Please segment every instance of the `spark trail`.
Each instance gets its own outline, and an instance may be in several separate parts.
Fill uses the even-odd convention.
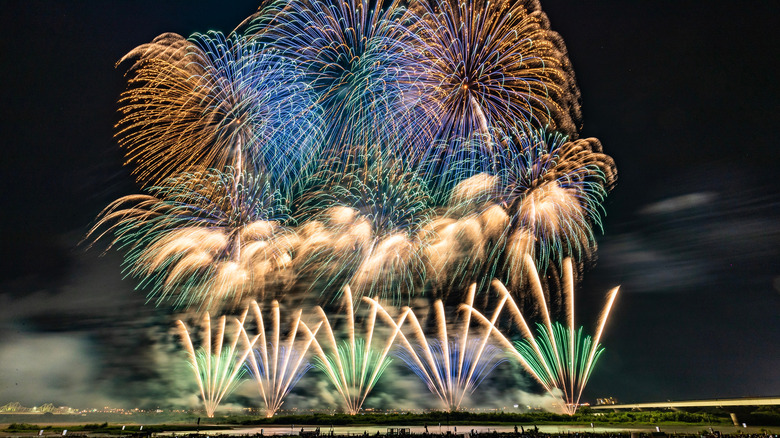
[[[266,326],[259,305],[253,300],[249,306],[253,311],[258,333],[251,341],[246,331],[242,328],[241,333],[248,345],[254,345],[253,354],[248,355],[248,367],[257,384],[259,392],[264,402],[266,417],[270,418],[276,413],[283,403],[285,397],[311,367],[310,363],[306,360],[306,355],[319,330],[319,324],[311,331],[306,330],[306,336],[302,341],[297,337],[303,324],[301,320],[302,309],[298,309],[294,316],[291,328],[286,341],[281,341],[280,326],[280,312],[279,303],[274,300],[271,304],[271,326]]]
[[[184,322],[179,320],[181,338],[189,357],[189,363],[195,374],[206,413],[209,418],[213,417],[221,401],[236,389],[244,373],[243,364],[251,350],[251,344],[242,354],[237,347],[239,339],[238,331],[243,330],[244,317],[236,320],[237,332],[229,346],[224,346],[226,320],[225,316],[220,317],[212,342],[212,329],[210,315],[205,312],[203,320],[203,345],[196,352],[190,334]]]
[[[601,337],[620,287],[612,288],[607,295],[607,301],[599,318],[595,337],[583,336],[583,328],[575,329],[574,312],[574,286],[571,259],[566,259],[564,265],[564,294],[567,306],[566,317],[566,326],[558,322],[553,323],[541,283],[529,255],[526,263],[532,291],[542,315],[542,322],[537,324],[538,336],[534,335],[526,319],[506,288],[500,281],[494,280],[493,284],[501,296],[501,301],[496,307],[490,320],[470,305],[464,305],[478,320],[484,324],[507,350],[511,351],[525,369],[553,396],[560,399],[562,411],[570,415],[576,412],[581,396],[596,363],[603,350],[600,344]],[[520,330],[524,339],[513,344],[496,327],[496,322],[505,305],[509,310],[510,316]]]
[[[342,400],[346,412],[352,415],[356,415],[380,377],[390,363],[389,352],[399,331],[397,327],[386,339],[376,342],[376,317],[380,307],[375,300],[369,301],[371,305],[365,323],[365,334],[362,338],[355,334],[355,316],[351,291],[347,285],[343,294],[346,311],[346,339],[338,341],[333,329],[335,321],[331,322],[321,307],[317,307],[315,311],[320,318],[325,336],[324,344],[328,352],[323,348],[323,343],[315,340],[313,347],[315,354],[315,366],[322,371],[334,386]]]
[[[452,411],[459,409],[466,395],[472,393],[494,368],[503,361],[503,351],[490,341],[491,330],[487,327],[480,335],[474,336],[471,332],[471,312],[464,312],[465,320],[461,322],[459,333],[453,334],[448,333],[445,309],[441,300],[436,300],[434,308],[438,331],[435,339],[429,339],[415,314],[407,307],[396,323],[383,308],[383,316],[399,333],[399,339],[404,352],[399,354],[402,359],[423,381],[432,393],[438,397],[447,410]],[[473,306],[476,289],[475,283],[469,289],[467,300],[467,307]],[[411,343],[400,328],[405,325],[411,326],[411,337],[416,344]],[[378,302],[370,300],[375,306],[379,306]]]

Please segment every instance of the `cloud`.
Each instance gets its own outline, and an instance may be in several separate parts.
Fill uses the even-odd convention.
[[[122,280],[119,254],[111,253],[102,258],[94,251],[85,253],[76,247],[71,254],[70,270],[58,286],[44,286],[34,279],[26,279],[5,285],[0,296],[0,348],[2,375],[0,392],[7,400],[28,404],[52,402],[79,408],[101,407],[107,405],[130,408],[142,406],[191,407],[194,381],[179,348],[178,341],[169,331],[173,318],[167,312],[145,305],[143,293],[134,290],[132,282]],[[76,239],[68,238],[71,247],[75,246]]]
[[[648,241],[638,234],[628,233],[604,241],[600,246],[600,261],[604,268],[609,270],[615,275],[610,277],[611,281],[622,285],[621,289],[625,292],[674,292],[698,285],[708,277],[709,269],[705,261],[694,258],[685,258],[676,253],[661,247],[655,247],[652,241]]]
[[[710,204],[716,199],[717,194],[712,192],[697,192],[673,197],[651,204],[645,206],[639,210],[640,214],[654,215],[661,214],[671,214]]]
[[[771,287],[771,279],[778,275],[777,270],[770,268],[768,261],[776,257],[780,241],[780,219],[765,189],[761,187],[720,186],[713,190],[696,190],[667,198],[638,208],[636,219],[623,224],[625,232],[608,234],[599,243],[599,261],[616,283],[622,283],[624,292],[672,292],[695,289],[722,288],[728,284],[743,287]],[[684,181],[679,186],[693,188],[700,182]]]

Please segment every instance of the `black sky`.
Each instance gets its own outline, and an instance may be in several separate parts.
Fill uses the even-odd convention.
[[[582,94],[585,136],[598,137],[619,168],[618,184],[605,203],[604,233],[599,239],[598,264],[586,274],[579,296],[583,319],[593,318],[608,288],[621,283],[622,291],[604,340],[607,350],[586,391],[586,398],[613,396],[625,401],[780,395],[780,217],[778,75],[780,38],[775,28],[780,6],[776,1],[735,2],[715,1],[654,2],[542,0],[542,7],[566,42]],[[63,362],[92,358],[85,375],[67,377],[74,383],[95,385],[112,401],[119,382],[164,378],[142,367],[123,369],[113,355],[139,351],[151,343],[160,318],[121,277],[117,257],[101,258],[73,247],[105,204],[136,190],[121,165],[121,155],[112,136],[123,77],[113,64],[126,52],[164,32],[229,31],[258,7],[255,1],[110,1],[6,1],[0,9],[0,132],[2,139],[1,179],[0,360],[12,357],[36,360],[40,351],[69,339],[68,354],[52,347],[48,356]],[[39,387],[15,364],[0,367],[0,405]],[[52,390],[51,397],[66,397],[68,385]],[[46,382],[58,380],[42,367]],[[176,383],[166,382],[158,390],[167,391]]]

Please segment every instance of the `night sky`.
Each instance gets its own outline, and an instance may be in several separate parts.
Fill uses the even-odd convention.
[[[586,274],[578,292],[580,319],[594,318],[609,287],[623,285],[603,341],[606,350],[584,394],[586,401],[609,395],[623,402],[780,395],[780,153],[776,143],[780,123],[778,75],[780,38],[775,28],[780,6],[776,1],[727,2],[721,1],[650,2],[541,0],[553,28],[564,37],[582,95],[584,122],[581,137],[598,137],[618,166],[618,184],[605,202],[604,233],[598,237],[598,262]],[[27,406],[50,401],[75,406],[160,404],[192,401],[171,374],[177,367],[166,348],[172,316],[147,304],[131,280],[122,280],[117,252],[87,251],[77,244],[102,208],[120,196],[137,192],[113,137],[118,97],[124,86],[122,71],[113,64],[130,50],[164,32],[229,31],[258,7],[256,1],[74,1],[4,1],[0,10],[0,112],[2,199],[0,285],[0,405],[15,400]]]

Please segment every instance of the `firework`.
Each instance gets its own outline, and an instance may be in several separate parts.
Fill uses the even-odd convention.
[[[195,374],[207,416],[212,418],[221,401],[236,389],[244,373],[243,364],[250,351],[251,345],[242,355],[237,347],[239,337],[237,332],[231,345],[223,347],[225,332],[226,319],[223,315],[219,320],[214,338],[216,342],[212,343],[212,330],[210,317],[206,312],[203,319],[203,346],[196,351],[185,323],[179,320],[181,337],[189,356],[189,362]],[[237,331],[242,329],[243,319],[236,319]]]
[[[302,73],[294,63],[280,56],[257,41],[234,34],[227,36],[214,32],[207,34],[194,34],[189,39],[173,34],[166,34],[131,51],[120,62],[133,61],[128,73],[128,89],[122,94],[117,136],[121,146],[125,148],[128,163],[132,163],[139,182],[145,184],[157,184],[182,171],[197,172],[212,168],[223,170],[229,166],[242,170],[248,169],[271,176],[279,187],[289,192],[306,171],[312,157],[316,155],[319,142],[319,111],[309,86],[302,81]]]
[[[596,362],[604,350],[600,344],[594,345],[591,336],[584,335],[582,326],[572,334],[571,329],[555,321],[552,325],[552,335],[544,324],[536,324],[536,336],[533,342],[528,338],[513,343],[519,355],[523,357],[531,368],[544,380],[547,387],[556,388],[560,386],[568,389],[563,392],[566,399],[565,411],[570,414],[575,413],[582,392],[572,394],[573,390],[584,388],[592,372]],[[593,360],[589,361],[591,351],[594,351]],[[555,376],[560,382],[552,381],[551,376]],[[573,347],[572,351],[568,350]]]
[[[298,214],[301,219],[312,218],[301,227],[299,234],[302,244],[298,260],[299,271],[314,272],[309,277],[326,280],[327,284],[313,282],[322,293],[330,296],[329,290],[343,291],[343,284],[348,283],[357,296],[379,296],[397,303],[406,302],[415,294],[415,288],[425,279],[425,268],[421,249],[426,241],[422,235],[434,215],[425,183],[398,159],[380,158],[373,160],[362,160],[364,164],[347,166],[346,171],[333,171],[331,166],[317,175],[317,183],[308,195]]]
[[[526,255],[526,265],[532,293],[536,299],[543,321],[537,325],[540,334],[535,337],[522,312],[512,298],[505,286],[496,279],[493,283],[503,297],[496,307],[491,321],[468,304],[463,306],[488,327],[500,342],[510,350],[527,371],[552,395],[561,399],[561,405],[565,413],[572,415],[576,412],[582,393],[593,370],[595,363],[603,350],[599,343],[610,312],[619,291],[619,286],[610,290],[607,296],[607,302],[599,318],[595,337],[583,336],[582,328],[575,330],[574,309],[574,289],[573,268],[570,258],[564,261],[564,299],[566,303],[566,325],[552,321],[546,298],[532,260]],[[512,319],[520,330],[525,339],[513,345],[496,327],[496,322],[505,305],[508,308]]]
[[[438,218],[432,222],[429,228],[429,244],[423,247],[432,285],[437,295],[446,301],[451,292],[457,292],[457,303],[461,302],[460,292],[472,283],[478,283],[478,290],[483,290],[491,278],[497,276],[500,265],[502,245],[509,226],[509,218],[505,210],[500,205],[492,205],[466,214],[458,213],[456,208],[450,209],[449,214]]]
[[[305,359],[306,354],[316,335],[319,330],[319,325],[314,328],[302,342],[297,338],[301,325],[301,308],[297,311],[294,317],[291,330],[285,342],[280,340],[280,311],[278,301],[273,301],[271,305],[271,316],[270,340],[266,331],[266,326],[257,302],[252,301],[250,307],[254,313],[258,333],[251,341],[245,330],[241,332],[249,345],[257,345],[253,352],[248,357],[248,364],[250,371],[256,382],[266,410],[266,417],[272,417],[281,406],[285,396],[289,393],[299,380],[312,366]]]
[[[421,55],[414,47],[415,39],[407,30],[408,13],[397,1],[385,2],[369,0],[301,0],[294,2],[277,2],[264,9],[259,18],[249,25],[246,32],[265,42],[302,66],[324,112],[323,118],[328,128],[328,154],[338,156],[347,164],[355,148],[366,145],[365,138],[399,137],[406,140],[395,145],[413,149],[412,145],[423,144],[432,137],[431,123],[426,123],[425,112],[418,108],[419,98],[418,81],[410,66],[418,63]]]
[[[457,410],[461,405],[465,396],[473,392],[494,368],[503,361],[503,350],[489,342],[491,329],[486,329],[480,336],[472,336],[470,332],[470,313],[466,312],[466,319],[462,323],[459,333],[454,335],[448,333],[445,311],[442,301],[438,300],[434,305],[438,328],[437,338],[433,339],[427,338],[419,321],[409,308],[395,323],[385,311],[383,315],[399,332],[399,337],[403,350],[399,355],[409,368],[423,380],[431,392],[437,396],[449,411]],[[406,325],[411,326],[411,337],[417,344],[412,344],[400,329]],[[472,306],[477,285],[471,285],[467,300],[468,306]],[[406,319],[410,321],[404,325]]]
[[[579,94],[564,43],[558,34],[549,29],[549,22],[536,1],[495,1],[481,0],[468,2],[453,0],[436,1],[424,0],[414,7],[415,17],[412,28],[425,61],[416,65],[425,90],[423,108],[436,114],[439,125],[437,136],[449,147],[430,150],[438,155],[436,161],[446,168],[449,161],[461,159],[456,140],[469,138],[476,133],[488,135],[491,128],[509,126],[517,121],[523,121],[538,127],[549,127],[567,135],[576,135],[580,117]]]
[[[464,165],[475,175],[463,180],[452,189],[449,201],[450,210],[461,223],[471,221],[480,224],[481,235],[473,241],[485,242],[483,253],[492,261],[485,270],[490,275],[499,271],[495,263],[501,263],[503,273],[511,285],[519,285],[525,253],[532,255],[539,267],[544,271],[550,261],[560,265],[565,256],[587,261],[595,245],[593,226],[601,227],[601,203],[614,184],[616,177],[614,161],[602,152],[600,142],[592,138],[569,141],[562,135],[534,128],[526,124],[518,124],[502,132],[495,130],[490,138],[500,138],[504,147]]]
[[[564,257],[574,257],[580,260],[586,260],[595,246],[592,225],[601,226],[601,203],[613,185],[616,174],[612,159],[601,152],[601,144],[595,139],[583,139],[569,142],[556,135],[544,135],[542,130],[532,135],[530,130],[522,131],[513,129],[506,143],[517,145],[505,150],[509,153],[503,157],[507,162],[513,161],[522,162],[522,166],[503,166],[497,177],[497,196],[501,204],[506,205],[512,232],[507,235],[506,259],[508,278],[516,283],[518,279],[518,263],[524,253],[532,254],[537,264],[544,268],[550,260],[560,265]]]
[[[133,195],[121,198],[106,208],[88,236],[97,235],[96,240],[108,233],[114,233],[112,245],[126,249],[125,268],[129,274],[140,279],[139,287],[149,290],[149,299],[160,303],[169,299],[178,307],[199,306],[218,307],[224,304],[237,304],[250,293],[263,294],[265,283],[274,281],[275,275],[289,264],[293,239],[284,226],[289,219],[284,199],[268,180],[230,169],[227,173],[214,171],[185,174],[166,180],[162,185],[149,188],[150,195]]]
[[[347,285],[343,294],[346,310],[346,339],[337,342],[332,325],[321,307],[317,307],[316,311],[324,328],[326,346],[329,352],[322,348],[322,343],[315,340],[313,347],[315,352],[315,366],[323,372],[336,389],[342,400],[346,411],[351,415],[358,414],[367,396],[391,361],[388,354],[399,331],[397,327],[387,339],[378,342],[375,336],[375,323],[379,307],[377,301],[371,301],[371,308],[365,321],[366,333],[364,337],[357,337],[355,331],[355,317],[351,291]]]
[[[545,271],[551,262],[559,267],[565,257],[573,257],[582,262],[587,261],[595,246],[593,227],[601,228],[601,203],[615,182],[616,174],[614,163],[610,157],[602,153],[600,143],[593,138],[568,141],[566,137],[524,124],[517,124],[506,130],[491,130],[491,139],[500,139],[502,146],[488,154],[474,154],[471,159],[460,162],[457,170],[443,176],[443,181],[460,181],[451,189],[445,213],[429,223],[428,232],[429,244],[423,247],[430,275],[438,291],[458,290],[473,282],[479,282],[481,291],[493,277],[503,278],[513,288],[521,287],[524,255],[530,254],[538,267]],[[483,144],[490,139],[479,136],[470,143]]]
[[[347,311],[345,337],[334,332],[336,320],[329,320],[321,306],[311,327],[301,321],[302,307],[294,314],[292,327],[282,342],[278,301],[272,301],[268,328],[254,300],[237,322],[237,334],[231,345],[223,348],[225,318],[218,324],[216,347],[212,346],[211,322],[207,313],[203,348],[195,352],[184,322],[182,333],[209,417],[241,376],[242,362],[254,377],[269,417],[310,366],[305,357],[311,347],[314,364],[333,384],[349,414],[356,414],[390,362],[388,355],[395,340],[401,339],[402,358],[449,410],[455,410],[503,359],[495,342],[505,346],[548,392],[559,394],[568,412],[573,413],[602,349],[598,343],[618,289],[612,291],[595,337],[574,329],[573,263],[586,263],[595,247],[594,230],[601,227],[602,203],[617,177],[613,160],[602,152],[598,139],[579,139],[579,91],[560,35],[552,31],[536,0],[268,0],[228,36],[214,31],[188,38],[170,32],[134,49],[119,61],[127,67],[128,88],[121,96],[116,136],[144,194],[123,197],[106,207],[87,238],[112,235],[111,245],[125,250],[124,272],[137,279],[151,301],[173,303],[175,307],[221,308],[242,305],[249,299],[328,304],[343,298]],[[396,320],[380,305],[380,299],[402,306],[426,292],[436,296],[431,320],[439,324],[429,337],[408,306]],[[562,269],[567,324],[554,323],[539,276]],[[515,292],[529,284],[543,321],[534,334],[504,284]],[[475,310],[475,295],[494,277],[501,294],[491,320]],[[525,337],[514,345],[495,327],[505,306]],[[465,320],[448,326],[444,307],[469,286],[466,303],[461,306]],[[355,333],[356,304],[368,303],[364,337]],[[257,319],[257,334],[250,336],[243,323],[251,307]],[[387,337],[375,334],[377,314],[389,322]],[[242,357],[236,349],[239,337],[248,345]],[[475,318],[486,326],[479,333],[472,327]]]

